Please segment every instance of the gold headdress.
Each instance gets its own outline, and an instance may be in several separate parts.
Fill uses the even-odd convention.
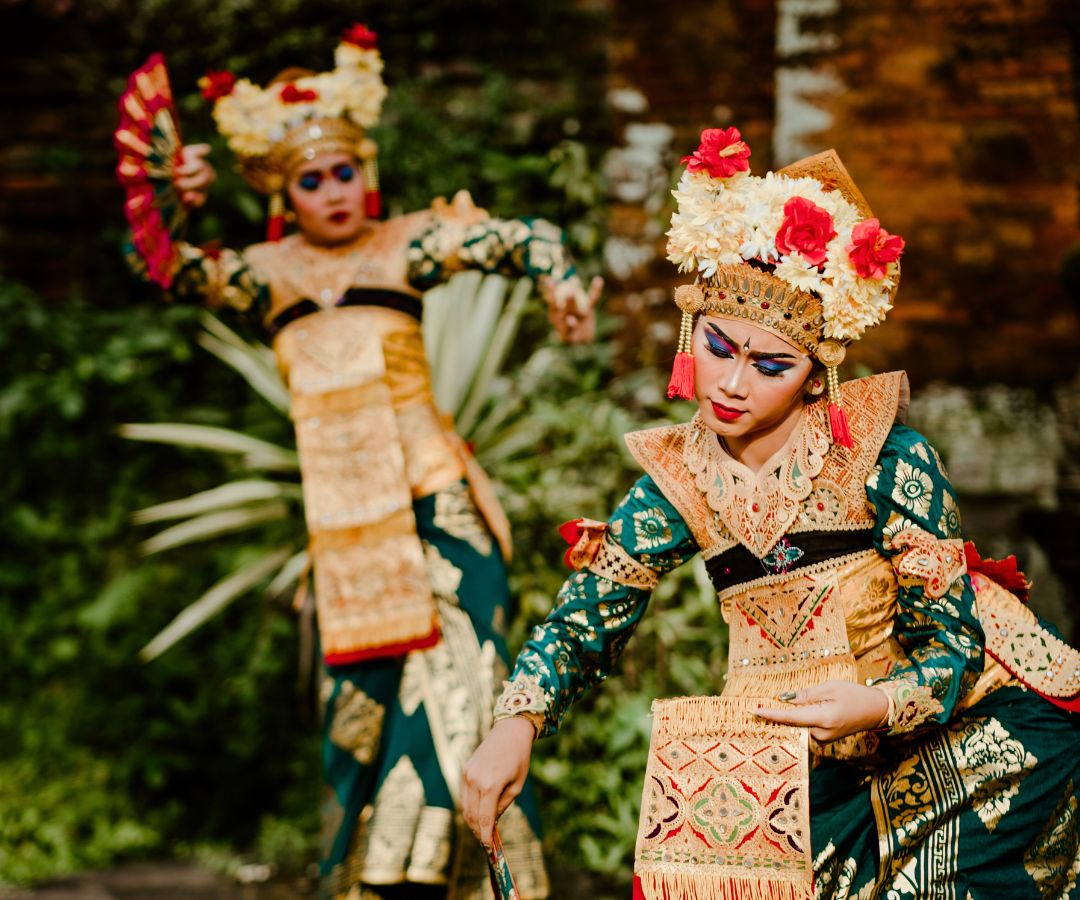
[[[322,153],[340,151],[356,156],[362,165],[365,182],[367,215],[377,218],[380,204],[376,144],[365,136],[365,130],[377,123],[387,91],[381,76],[383,63],[376,46],[376,34],[360,24],[350,27],[335,51],[335,67],[332,71],[291,77],[288,71],[264,89],[245,79],[238,80],[228,72],[210,72],[199,82],[205,98],[214,102],[214,120],[239,160],[242,176],[256,190],[271,197],[268,236],[272,241],[282,236],[284,206],[282,194],[289,172],[300,163]]]
[[[898,286],[903,239],[883,230],[835,152],[830,150],[761,177],[749,175],[749,150],[736,128],[705,130],[699,148],[683,160],[687,167],[674,194],[678,205],[668,236],[668,257],[683,272],[696,272],[695,284],[677,287],[674,300],[683,312],[678,351],[667,395],[693,398],[692,316],[703,313],[746,319],[806,351],[827,369],[833,440],[851,445],[841,399],[837,369],[846,354],[846,345],[883,320]]]

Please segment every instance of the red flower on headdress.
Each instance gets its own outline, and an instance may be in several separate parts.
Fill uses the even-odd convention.
[[[197,82],[203,98],[211,102],[231,94],[237,81],[236,75],[228,71],[214,71],[210,70]]]
[[[290,104],[307,102],[311,102],[317,100],[319,96],[318,92],[312,89],[298,89],[295,84],[290,82],[284,85],[280,93],[280,98],[283,103]]]
[[[742,141],[740,132],[734,127],[726,129],[707,129],[702,132],[700,145],[694,153],[682,158],[681,162],[687,165],[688,170],[692,172],[707,171],[713,178],[728,178],[740,171],[747,171],[749,167],[750,148]]]
[[[792,197],[784,206],[784,219],[777,233],[775,241],[776,247],[780,254],[787,256],[797,251],[807,263],[816,266],[822,266],[827,259],[826,248],[828,244],[837,235],[831,215],[824,209],[801,197]]]
[[[845,248],[858,275],[862,278],[880,279],[885,277],[888,264],[898,260],[905,246],[903,238],[890,234],[881,227],[878,219],[870,218],[852,228],[852,243]]]
[[[349,43],[362,49],[375,49],[377,44],[377,34],[365,25],[359,23],[355,23],[344,32],[342,39],[345,43]]]

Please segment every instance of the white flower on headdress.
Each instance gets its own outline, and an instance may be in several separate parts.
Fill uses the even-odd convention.
[[[747,260],[758,259],[767,263],[779,258],[775,245],[774,234],[770,235],[760,228],[754,228],[739,248],[739,252],[743,259]]]
[[[817,267],[807,263],[797,254],[781,257],[774,270],[774,275],[796,288],[808,292],[820,292],[821,286],[821,277]]]

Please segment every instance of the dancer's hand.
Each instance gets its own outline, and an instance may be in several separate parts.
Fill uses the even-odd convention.
[[[491,731],[474,753],[463,772],[461,794],[462,811],[467,824],[487,849],[491,846],[493,825],[522,790],[528,771],[535,731],[530,721],[523,717],[512,717],[496,721]]]
[[[182,204],[189,209],[200,207],[205,204],[209,189],[216,178],[216,173],[206,157],[211,149],[210,144],[195,144],[182,146],[173,173],[173,182]]]
[[[547,303],[549,318],[560,339],[567,343],[581,343],[593,340],[596,326],[595,311],[604,283],[601,277],[594,277],[587,292],[576,275],[559,283],[546,276],[538,281],[541,292]]]
[[[878,728],[885,724],[888,716],[888,700],[884,692],[875,688],[845,681],[829,680],[813,687],[795,692],[792,696],[782,694],[779,698],[790,705],[783,707],[758,709],[757,715],[778,723],[810,727],[810,736],[821,742],[833,741],[854,733]]]

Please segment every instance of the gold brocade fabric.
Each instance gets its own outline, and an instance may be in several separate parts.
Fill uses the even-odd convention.
[[[469,475],[476,484],[500,538],[507,530],[474,462],[435,406],[420,324],[406,313],[375,306],[334,307],[331,302],[352,287],[384,288],[416,295],[405,283],[405,247],[421,223],[414,215],[375,227],[348,246],[327,248],[311,245],[298,235],[248,249],[246,257],[270,287],[272,301],[268,319],[305,298],[328,306],[285,325],[273,342],[278,364],[289,386],[302,478],[322,648],[328,662],[345,662],[428,643],[438,636],[438,619],[412,512],[413,499],[437,492]]]
[[[809,824],[809,766],[807,729],[767,723],[753,715],[753,706],[717,697],[686,697],[653,702],[653,726],[635,855],[635,871],[645,900],[690,897],[700,900],[725,900],[735,897],[751,900],[809,900],[814,897]]]

